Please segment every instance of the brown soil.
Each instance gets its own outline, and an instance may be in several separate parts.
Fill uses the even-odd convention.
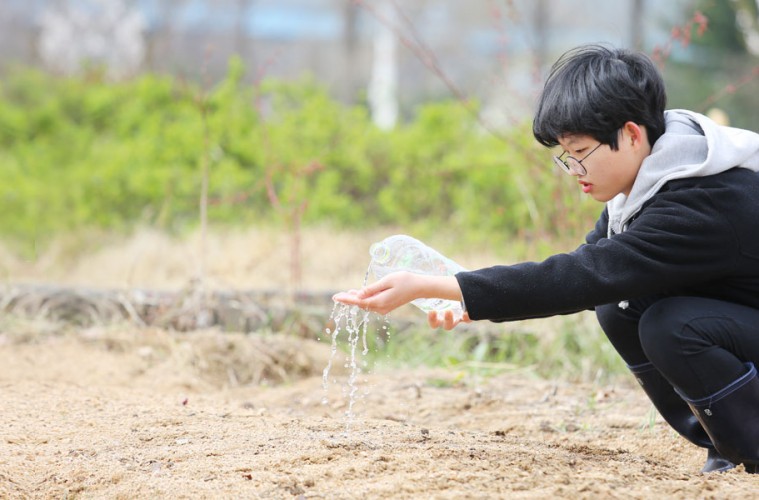
[[[612,387],[541,380],[526,370],[513,370],[487,379],[445,370],[387,370],[375,366],[359,377],[352,420],[345,417],[349,402],[346,372],[335,369],[326,393],[320,376],[330,353],[324,344],[292,337],[225,334],[212,331],[179,334],[153,329],[108,328],[71,331],[48,325],[39,327],[10,323],[0,330],[0,458],[0,498],[594,498],[750,498],[759,496],[759,477],[738,470],[706,476],[698,473],[705,454],[674,434],[652,410],[641,391],[625,378]]]
[[[709,476],[699,474],[705,452],[685,442],[661,421],[630,376],[609,385],[538,379],[530,370],[505,367],[490,379],[455,370],[402,370],[370,365],[358,379],[351,420],[346,415],[351,399],[344,359],[335,360],[326,392],[320,376],[331,354],[326,344],[294,336],[220,333],[214,330],[178,333],[155,328],[112,327],[80,328],[0,317],[0,498],[194,498],[486,498],[759,498],[759,477],[738,470]],[[216,289],[287,289],[292,286],[287,234],[254,228],[246,232],[212,234],[203,246],[196,236],[179,241],[148,230],[126,241],[95,245],[90,237],[61,242],[33,261],[20,259],[0,247],[0,270],[8,283],[39,282],[81,287],[182,289],[204,269],[206,286]],[[308,230],[302,236],[302,286],[308,290],[345,289],[359,285],[365,273],[368,245],[385,233],[351,234]],[[503,255],[465,254],[461,250],[452,256],[470,268],[510,260]],[[444,250],[451,248],[443,240],[432,245]]]

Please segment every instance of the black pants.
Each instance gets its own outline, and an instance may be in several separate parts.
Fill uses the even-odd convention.
[[[613,345],[628,365],[633,366],[651,362],[673,386],[692,399],[708,397],[737,379],[746,372],[745,362],[753,362],[759,369],[759,310],[719,300],[695,297],[657,297],[629,301],[628,307],[624,309],[615,303],[597,307],[596,314],[602,328]]]

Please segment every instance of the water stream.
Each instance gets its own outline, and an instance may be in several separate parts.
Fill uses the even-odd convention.
[[[359,357],[368,355],[369,348],[367,341],[367,336],[370,316],[371,312],[360,309],[356,306],[351,306],[335,302],[330,318],[334,323],[334,330],[327,328],[324,332],[331,336],[331,354],[327,365],[323,371],[323,386],[325,394],[322,400],[323,405],[327,403],[326,391],[329,385],[329,374],[338,350],[338,338],[343,331],[347,334],[348,352],[345,367],[349,370],[346,389],[348,400],[348,405],[345,413],[346,419],[346,432],[350,427],[354,418],[354,405],[357,399],[358,387],[357,380],[362,371],[362,363]],[[361,342],[361,350],[359,354],[359,342]]]

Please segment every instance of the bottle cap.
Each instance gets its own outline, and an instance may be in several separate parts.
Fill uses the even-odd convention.
[[[369,253],[371,257],[374,262],[381,265],[386,263],[390,260],[391,256],[390,250],[388,246],[382,242],[378,242],[371,245]]]

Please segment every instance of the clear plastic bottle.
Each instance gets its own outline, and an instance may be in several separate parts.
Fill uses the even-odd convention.
[[[371,261],[369,267],[374,276],[379,279],[393,272],[402,271],[409,271],[417,274],[451,276],[466,269],[413,237],[399,234],[391,236],[370,246]],[[435,311],[439,313],[452,310],[455,318],[460,319],[463,314],[461,302],[434,298],[422,298],[414,300],[412,304],[426,312]]]

